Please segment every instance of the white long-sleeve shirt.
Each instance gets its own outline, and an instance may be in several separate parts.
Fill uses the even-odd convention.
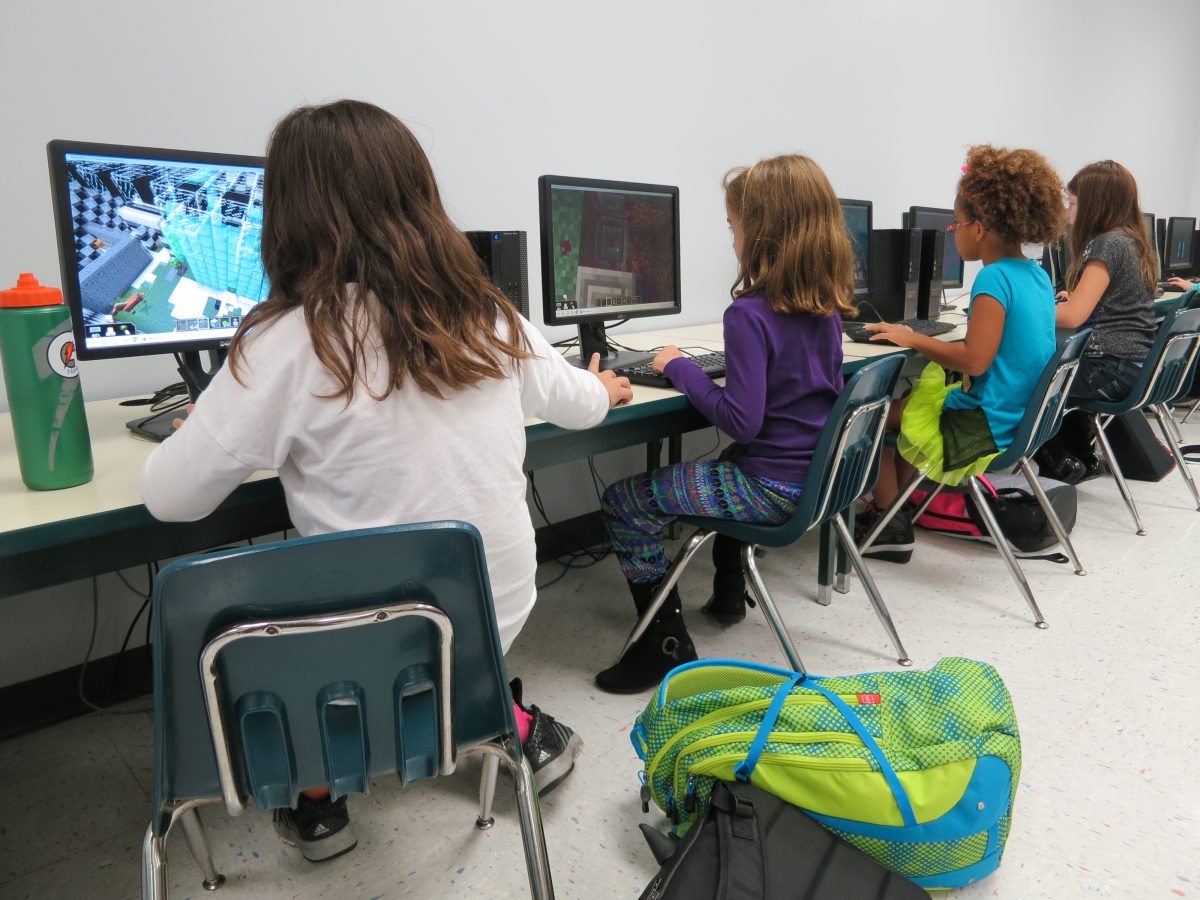
[[[485,380],[440,400],[419,391],[410,379],[384,400],[375,400],[360,383],[352,400],[321,398],[336,391],[336,382],[315,355],[302,312],[296,309],[247,337],[238,382],[226,366],[219,371],[180,430],[155,449],[140,472],[140,492],[149,511],[161,521],[193,521],[210,514],[251,472],[277,469],[295,528],[304,536],[376,526],[444,519],[466,520],[477,527],[483,538],[500,635],[506,651],[529,615],[535,599],[535,542],[526,500],[524,419],[540,418],[569,429],[598,425],[610,407],[607,392],[598,378],[567,363],[528,322],[521,321],[535,358],[508,364],[509,378]],[[367,377],[378,395],[386,373],[385,359],[370,356]]]

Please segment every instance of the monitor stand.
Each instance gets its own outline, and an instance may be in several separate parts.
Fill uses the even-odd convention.
[[[227,357],[227,346],[222,346],[205,351],[208,358],[208,369],[203,366],[200,351],[185,351],[177,356],[179,363],[178,371],[188,390],[189,402],[195,403],[201,392],[208,385]],[[135,434],[161,443],[174,432],[173,420],[185,414],[176,407],[144,417],[131,420],[126,423],[127,428]]]
[[[642,351],[618,351],[611,348],[607,340],[605,326],[603,320],[578,324],[580,357],[565,357],[570,364],[587,369],[593,354],[600,354],[600,371],[630,367],[647,363],[653,358],[653,354]]]

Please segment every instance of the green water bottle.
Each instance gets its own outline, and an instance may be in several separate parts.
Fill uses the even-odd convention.
[[[69,313],[57,288],[42,286],[32,274],[22,273],[15,288],[0,291],[0,352],[22,480],[33,490],[51,490],[75,486],[92,480],[94,469]]]

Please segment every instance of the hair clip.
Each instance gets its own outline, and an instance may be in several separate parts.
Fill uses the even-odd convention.
[[[961,166],[961,171],[964,173],[968,173],[970,168],[969,165],[965,164]]]

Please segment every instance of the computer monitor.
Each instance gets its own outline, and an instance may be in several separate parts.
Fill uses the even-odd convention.
[[[953,209],[912,206],[903,217],[904,227],[945,231],[955,220]],[[948,235],[944,242],[942,280],[942,288],[961,288],[964,283],[964,262],[959,253],[953,237]]]
[[[48,144],[51,190],[65,301],[70,309],[78,358],[87,360],[174,353],[193,400],[216,372],[243,317],[269,294],[261,257],[263,161],[258,157],[55,140]],[[208,353],[208,368],[201,365],[201,350]]]
[[[871,240],[873,217],[873,205],[871,201],[844,199],[838,198],[841,207],[854,252],[853,278],[854,282],[854,294],[857,299],[871,293]]]
[[[1190,271],[1192,266],[1194,232],[1196,228],[1196,217],[1172,217],[1167,220],[1166,237],[1166,245],[1164,253],[1164,272]]]
[[[675,186],[546,175],[539,178],[539,197],[544,321],[550,325],[577,325],[580,332],[580,357],[568,360],[585,368],[593,352],[602,355],[601,368],[609,369],[646,361],[647,354],[616,353],[608,346],[604,321],[680,313],[681,309],[681,280],[679,256],[679,190]]]

